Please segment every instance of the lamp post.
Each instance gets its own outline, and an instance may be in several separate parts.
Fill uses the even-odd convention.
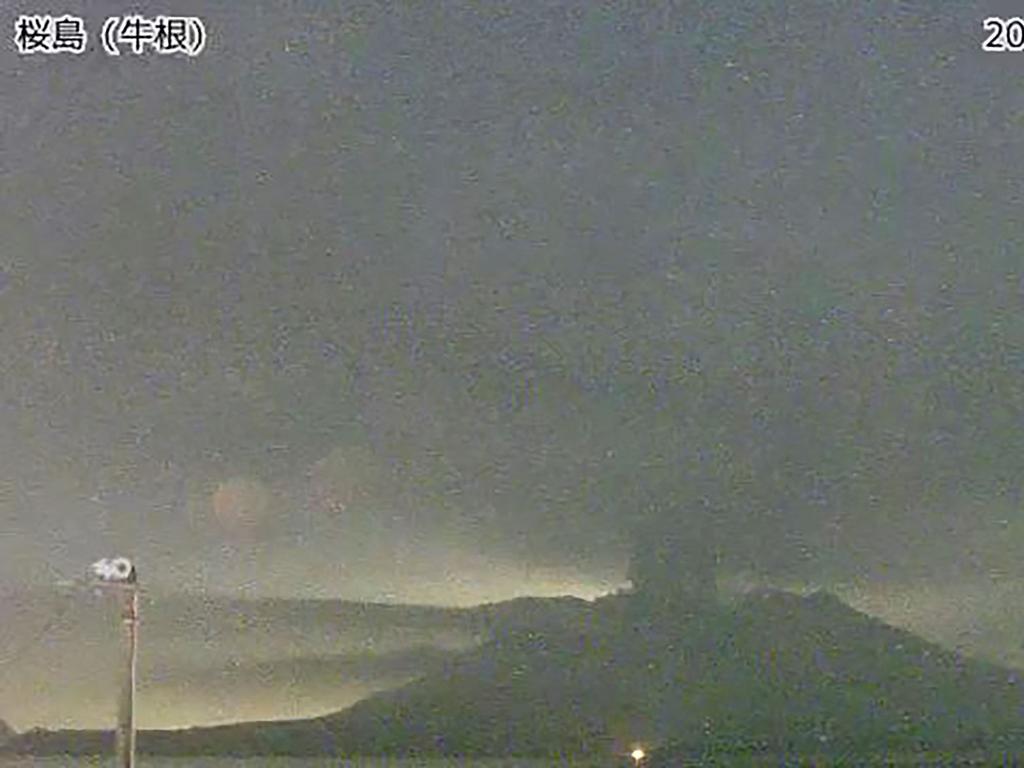
[[[112,591],[118,596],[121,610],[122,637],[122,675],[118,707],[117,726],[115,736],[117,768],[135,768],[136,731],[134,718],[138,640],[138,589],[137,572],[131,561],[125,558],[102,559],[92,565],[91,571],[97,585]]]

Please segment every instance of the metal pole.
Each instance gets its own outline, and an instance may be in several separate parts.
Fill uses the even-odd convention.
[[[136,585],[132,583],[124,586],[122,600],[122,623],[125,636],[122,645],[124,660],[123,678],[118,711],[118,719],[116,735],[117,768],[135,768],[136,731],[134,718],[138,633],[138,595]]]

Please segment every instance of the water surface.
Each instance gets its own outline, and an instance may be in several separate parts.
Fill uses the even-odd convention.
[[[472,768],[539,768],[553,765],[552,761],[535,761],[518,759],[411,759],[366,758],[349,760],[322,758],[177,758],[143,757],[137,761],[138,768],[383,768],[462,768],[468,766]],[[115,765],[113,758],[89,758],[66,757],[62,758],[0,758],[0,768],[78,768],[104,768]],[[565,762],[560,765],[582,768],[594,764]]]

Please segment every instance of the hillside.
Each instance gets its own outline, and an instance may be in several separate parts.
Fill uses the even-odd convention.
[[[489,642],[441,664],[414,683],[372,697],[332,716],[285,723],[259,723],[177,732],[146,732],[139,741],[144,751],[166,754],[418,754],[489,755],[622,754],[630,744],[665,745],[662,756],[712,750],[839,755],[890,750],[1008,748],[1024,744],[1019,721],[1024,702],[1015,674],[1001,667],[966,659],[857,612],[827,594],[804,597],[772,592],[751,596],[733,607],[671,615],[657,613],[642,596],[614,597],[572,611],[564,602],[554,611],[541,600],[512,607],[520,619],[531,611],[546,618],[546,625],[497,624]],[[95,751],[98,735],[36,733],[20,736],[12,745],[20,752]]]
[[[833,597],[821,594],[805,598],[782,593],[766,593],[749,598],[732,610],[706,611],[686,617],[652,614],[640,598],[607,600],[581,625],[507,635],[450,665],[443,674],[367,700],[326,722],[338,742],[366,752],[413,751],[455,753],[520,754],[623,751],[632,742],[657,744],[670,739],[680,748],[702,750],[715,745],[747,745],[769,750],[846,752],[880,748],[958,748],[1008,742],[1020,737],[1019,717],[1024,699],[1014,674],[997,666],[969,660],[852,610]]]

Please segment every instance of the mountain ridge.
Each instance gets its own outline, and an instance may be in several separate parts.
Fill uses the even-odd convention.
[[[140,751],[168,755],[406,755],[489,756],[620,755],[637,742],[676,756],[711,749],[786,754],[864,754],[873,750],[1018,749],[1024,746],[1024,732],[1017,723],[1024,710],[1024,694],[1013,670],[968,658],[858,612],[824,592],[805,597],[779,592],[751,594],[731,607],[658,612],[656,599],[644,594],[612,596],[591,604],[546,606],[542,600],[514,606],[521,619],[532,610],[545,620],[497,624],[486,643],[443,661],[408,685],[369,697],[342,711],[316,718],[139,733]],[[16,737],[5,750],[24,754],[93,753],[110,749],[110,735],[99,732],[33,732]]]

